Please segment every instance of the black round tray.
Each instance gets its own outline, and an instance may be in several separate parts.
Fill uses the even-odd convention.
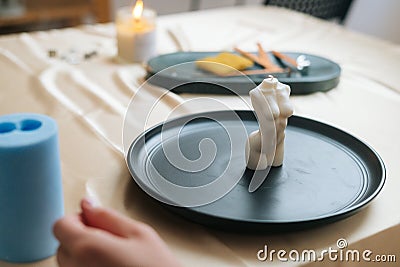
[[[197,207],[179,207],[167,205],[167,207],[188,219],[201,224],[226,230],[241,231],[286,231],[310,227],[328,223],[348,217],[369,203],[381,190],[385,181],[385,166],[379,155],[369,146],[348,133],[323,123],[302,117],[293,116],[289,119],[286,131],[284,163],[282,167],[272,168],[266,179],[257,191],[249,194],[248,187],[253,171],[246,169],[239,182],[229,193],[212,203]],[[149,194],[157,194],[157,190],[149,181],[151,174],[147,169],[151,165],[168,180],[186,186],[211,183],[213,177],[218,177],[226,158],[226,149],[231,145],[244,147],[244,143],[230,144],[225,131],[219,122],[244,124],[248,133],[258,129],[258,124],[253,111],[216,111],[218,112],[196,114],[172,120],[149,129],[135,140],[131,145],[127,155],[127,163],[132,176],[141,188]],[[168,140],[179,138],[183,155],[194,158],[198,157],[198,143],[205,138],[211,138],[216,144],[219,152],[211,166],[197,173],[186,173],[177,169],[165,159],[161,139],[161,129],[168,137],[168,131],[176,131],[176,127],[180,129],[180,136],[171,135]],[[242,158],[236,158],[234,164],[243,166],[244,154]],[[218,121],[205,119],[211,116]],[[241,122],[237,120],[236,116],[240,116]]]

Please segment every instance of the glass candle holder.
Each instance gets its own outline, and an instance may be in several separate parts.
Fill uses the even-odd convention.
[[[133,7],[123,7],[117,11],[116,22],[118,57],[124,61],[134,63],[139,63],[144,62],[156,55],[156,11],[144,8],[139,17],[133,15]]]

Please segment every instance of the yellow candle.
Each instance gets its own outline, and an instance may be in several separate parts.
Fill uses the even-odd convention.
[[[146,61],[156,55],[156,14],[154,10],[143,8],[143,1],[138,0],[134,8],[130,7],[125,7],[118,10],[117,14],[116,23],[117,37],[118,57],[125,61],[138,63]]]

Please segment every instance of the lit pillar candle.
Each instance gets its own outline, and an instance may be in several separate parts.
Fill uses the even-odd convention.
[[[124,61],[140,63],[146,61],[156,54],[156,14],[154,10],[148,9],[143,9],[143,0],[137,0],[134,8],[126,7],[119,9],[117,13],[116,23],[117,37],[118,57]]]

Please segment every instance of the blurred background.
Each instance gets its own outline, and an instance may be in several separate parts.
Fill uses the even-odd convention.
[[[81,24],[102,23],[114,21],[114,15],[117,9],[122,6],[133,6],[136,0],[0,0],[0,34],[5,34],[29,31],[33,31],[76,26]],[[400,19],[398,13],[400,10],[400,0],[344,0],[349,3],[349,9],[345,8],[343,20],[337,20],[336,23],[341,23],[346,27],[350,29],[385,39],[400,44]],[[290,8],[309,13],[304,7],[310,5],[314,2],[325,2],[318,0],[278,0],[272,1],[262,0],[152,0],[144,0],[145,5],[154,9],[161,15],[238,5],[261,5],[265,3],[279,5],[278,3],[287,4]],[[302,7],[299,2],[306,2]],[[342,2],[333,0],[332,2]]]

